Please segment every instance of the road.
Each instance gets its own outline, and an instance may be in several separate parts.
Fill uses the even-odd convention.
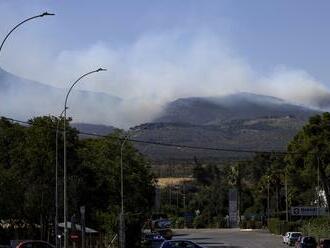
[[[172,239],[185,239],[190,240],[204,247],[209,247],[213,248],[220,247],[243,248],[282,248],[287,246],[282,244],[282,237],[277,235],[273,235],[265,231],[261,230],[252,231],[248,230],[243,231],[239,229],[176,229],[174,231],[175,235]]]

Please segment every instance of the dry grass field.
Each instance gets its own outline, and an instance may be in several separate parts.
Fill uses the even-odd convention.
[[[167,177],[165,178],[158,178],[157,181],[157,185],[160,187],[165,187],[170,186],[181,185],[185,183],[189,183],[193,181],[195,179],[188,177]]]

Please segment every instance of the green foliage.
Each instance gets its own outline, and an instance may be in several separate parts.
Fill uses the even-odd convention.
[[[178,217],[174,219],[173,218],[172,222],[174,226],[174,228],[184,228],[184,217]]]
[[[202,215],[196,216],[193,221],[193,224],[194,228],[205,228],[209,226],[207,225],[212,223],[211,222],[208,217],[204,214]]]
[[[228,189],[233,188],[237,189],[239,197],[239,212],[246,217],[241,225],[245,227],[260,227],[262,223],[247,217],[258,216],[258,221],[267,217],[268,200],[269,204],[270,216],[274,218],[268,222],[268,226],[271,231],[278,234],[299,229],[301,222],[285,222],[286,200],[286,184],[287,190],[288,209],[292,206],[304,206],[317,205],[319,200],[320,205],[329,206],[330,182],[330,112],[310,118],[309,122],[302,128],[288,145],[288,154],[280,153],[258,153],[251,160],[229,163],[223,166],[215,165],[202,165],[195,159],[196,165],[193,170],[193,176],[195,180],[195,191],[188,194],[187,199],[188,206],[187,211],[194,212],[199,209],[200,215],[194,218],[194,227],[207,227],[216,226],[228,214]],[[305,227],[320,236],[314,228],[319,227],[322,231],[329,227],[322,224],[316,225],[308,223]],[[327,202],[323,202],[318,196],[322,189],[325,193]],[[320,174],[321,184],[319,189],[317,182],[318,167]]]
[[[220,171],[218,167],[213,165],[209,165],[203,166],[199,164],[198,164],[194,167],[193,172],[193,176],[199,184],[204,185],[210,185],[214,180],[219,179],[220,175]]]
[[[224,174],[216,165],[210,165],[204,166],[197,164],[194,169],[194,176],[196,180],[198,188],[197,192],[193,194],[189,202],[188,207],[190,211],[194,213],[197,210],[199,210],[200,214],[194,218],[193,224],[195,228],[201,228],[215,226],[220,226],[218,219],[223,219],[228,213],[228,192],[229,186]]]
[[[296,190],[293,192],[295,200],[294,204],[305,204],[309,202],[314,201],[317,194],[317,172],[319,168],[322,189],[324,190],[328,206],[330,205],[330,124],[330,113],[323,113],[323,115],[317,115],[311,118],[307,124],[303,127],[289,144],[288,151],[292,153],[286,156],[286,160],[288,164],[288,172],[291,179],[291,183]]]
[[[240,227],[242,229],[260,229],[264,226],[262,226],[262,222],[261,221],[251,220],[243,220],[242,222],[241,220]]]
[[[325,218],[316,218],[308,220],[307,220],[302,223],[301,230],[305,235],[308,235],[316,237],[317,239],[324,238],[330,238],[330,231],[329,233],[330,227],[330,222],[329,218],[323,217]]]
[[[277,218],[270,218],[268,221],[268,228],[271,233],[277,234],[281,235],[289,231],[299,231],[301,226],[301,222],[286,222],[281,220]]]
[[[0,219],[17,226],[24,226],[31,230],[38,224],[41,228],[37,231],[33,230],[34,234],[39,238],[46,238],[51,232],[55,214],[55,169],[56,153],[55,149],[56,127],[59,120],[60,127],[58,147],[59,173],[59,211],[62,215],[63,203],[63,148],[62,126],[64,119],[60,120],[54,117],[38,117],[29,121],[30,125],[25,127],[11,123],[5,119],[0,119]],[[69,120],[67,120],[67,161],[68,179],[69,219],[74,214],[79,215],[79,206],[86,206],[86,225],[107,233],[117,233],[117,220],[120,208],[120,154],[121,143],[119,139],[121,132],[102,139],[93,139],[79,140],[77,130],[69,126]],[[134,148],[128,141],[123,148],[123,155],[125,208],[127,228],[128,233],[140,232],[140,223],[145,216],[141,213],[147,213],[153,203],[154,193],[154,179],[147,162]],[[33,236],[27,237],[23,238],[36,238]],[[64,219],[61,214],[60,220]]]

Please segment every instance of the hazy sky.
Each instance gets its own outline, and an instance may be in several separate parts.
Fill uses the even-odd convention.
[[[33,21],[23,26],[12,35],[6,44],[0,57],[0,66],[14,74],[56,86],[65,88],[82,73],[100,66],[110,68],[109,72],[95,76],[78,86],[82,89],[102,91],[144,104],[152,103],[158,105],[178,97],[216,95],[239,91],[247,91],[272,95],[304,104],[313,104],[319,95],[328,96],[330,85],[330,74],[329,65],[330,51],[329,46],[330,2],[326,0],[313,1],[307,0],[278,0],[274,1],[254,0],[139,0],[124,1],[98,0],[93,1],[75,0],[0,0],[0,37],[5,35],[12,26],[22,19],[45,11],[54,12],[56,16]]]

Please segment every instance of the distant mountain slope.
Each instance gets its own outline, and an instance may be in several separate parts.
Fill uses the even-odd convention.
[[[36,116],[43,115],[59,115],[64,106],[65,95],[68,89],[61,89],[37,82],[21,78],[7,72],[0,68],[0,115],[8,116],[13,118],[26,119]],[[99,118],[101,122],[104,118],[104,109],[108,107],[110,110],[121,102],[120,98],[103,93],[83,91],[78,88],[71,93],[68,105],[69,105],[68,115],[71,116],[73,113],[76,118],[83,116],[85,121],[92,121]]]
[[[112,133],[116,128],[111,126],[94,124],[82,123],[72,123],[71,125],[77,129],[81,132],[84,133],[100,135],[108,135]],[[90,137],[94,137],[93,136],[85,135],[81,135],[86,138]]]
[[[316,111],[300,106],[290,104],[280,99],[272,97],[248,93],[240,93],[217,97],[209,97],[205,98],[199,97],[187,98],[179,99],[168,104],[161,116],[156,119],[155,122],[184,123],[203,125],[210,125],[220,123],[224,121],[270,117],[276,117],[293,116],[297,119],[305,120]]]
[[[172,144],[179,144],[188,146],[265,151],[282,151],[286,149],[287,144],[310,117],[319,112],[308,108],[287,103],[280,99],[272,97],[245,93],[241,93],[222,97],[200,98],[191,98],[179,99],[168,104],[163,113],[154,122],[142,124],[133,128],[132,138],[139,140]],[[190,162],[196,157],[203,160],[213,161],[245,159],[253,154],[190,149],[137,143],[136,147],[142,153],[146,155],[156,164]],[[83,124],[74,124],[79,130],[99,134],[105,134],[111,131],[113,127]]]
[[[240,93],[219,97],[203,97],[181,98],[167,104],[162,113],[152,122],[135,127],[134,138],[139,140],[152,141],[193,146],[253,150],[285,150],[287,144],[310,117],[319,112],[308,108],[288,103],[278,98],[248,93]],[[63,107],[66,90],[56,88],[36,82],[20,78],[0,69],[0,115],[25,120],[34,116],[51,114],[57,116]],[[107,94],[77,90],[72,91],[69,101],[68,117],[75,113],[73,122],[82,121],[73,125],[83,132],[99,134],[107,134],[113,131],[113,127],[92,124],[94,119],[99,123],[107,123],[116,119],[110,114],[122,101],[121,99]],[[165,163],[172,160],[191,160],[194,156],[208,160],[240,159],[248,157],[248,153],[234,153],[187,149],[179,149],[175,147],[171,147],[141,144],[135,146],[154,161]]]
[[[168,104],[162,115],[157,118],[154,123],[147,123],[136,127],[136,139],[194,146],[220,148],[266,151],[275,150],[285,150],[287,144],[310,117],[318,112],[308,108],[287,103],[280,99],[272,97],[245,93],[239,93],[222,97],[202,98],[191,98],[179,99]],[[241,159],[251,155],[247,153],[239,153],[186,149],[181,149],[170,147],[163,147],[152,145],[145,145],[137,144],[139,150],[160,163],[164,163],[174,160],[191,160],[196,156],[202,159],[213,160]]]

